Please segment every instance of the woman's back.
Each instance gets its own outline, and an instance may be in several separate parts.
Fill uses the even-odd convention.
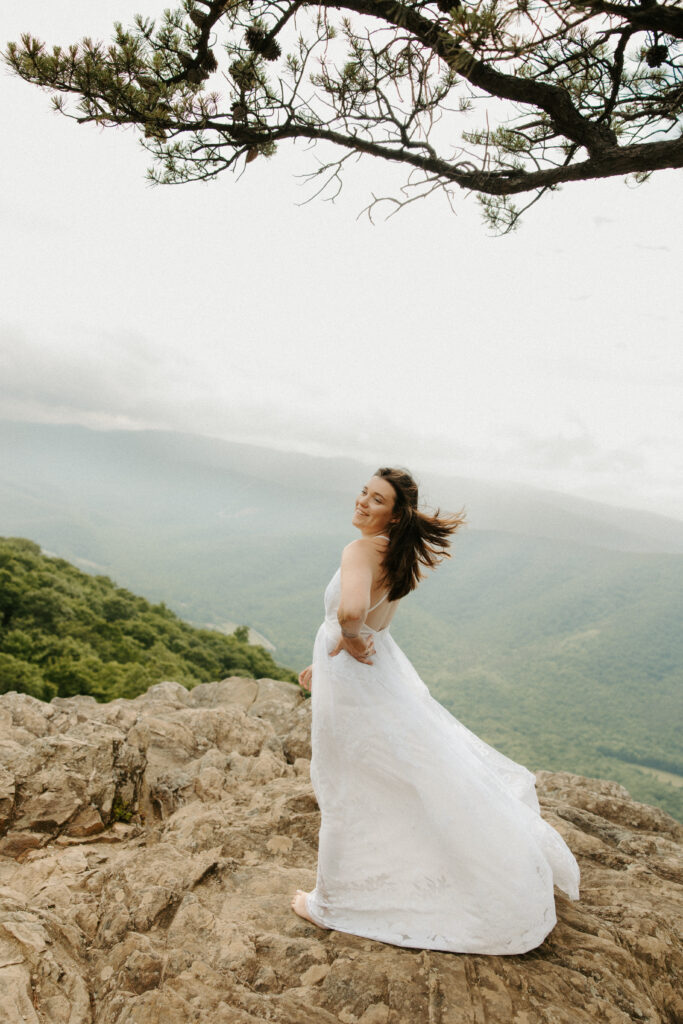
[[[393,618],[400,601],[388,602],[388,593],[386,590],[382,595],[369,609],[366,617],[363,629],[370,632],[380,631],[388,627]]]

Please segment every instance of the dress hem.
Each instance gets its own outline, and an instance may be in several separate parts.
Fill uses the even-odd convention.
[[[518,948],[513,949],[487,946],[462,948],[457,948],[453,945],[448,945],[446,941],[442,943],[436,941],[422,940],[407,941],[398,936],[390,938],[382,937],[370,930],[363,930],[362,927],[351,930],[323,923],[319,916],[312,911],[309,898],[312,894],[306,893],[305,898],[306,909],[314,924],[322,929],[333,931],[396,947],[466,955],[516,956],[523,955],[539,947],[551,933],[557,924],[556,918],[540,938],[530,939]]]

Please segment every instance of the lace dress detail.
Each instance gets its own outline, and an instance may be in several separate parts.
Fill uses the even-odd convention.
[[[533,774],[481,740],[434,699],[390,634],[390,629],[372,630],[376,652],[371,666],[359,663],[345,652],[329,657],[341,634],[336,616],[341,586],[339,569],[325,591],[325,619],[316,637],[313,660],[311,777],[321,812],[316,887],[307,899],[310,916],[326,927],[401,946],[459,952],[494,954],[522,953],[538,946],[556,924],[553,884],[578,900],[579,868],[564,840],[540,815]]]

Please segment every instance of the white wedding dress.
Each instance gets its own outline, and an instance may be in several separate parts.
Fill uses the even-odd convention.
[[[386,629],[371,631],[376,649],[372,665],[361,664],[345,652],[329,657],[341,636],[337,618],[341,582],[339,569],[325,591],[325,619],[316,638],[313,657],[311,777],[321,812],[316,888],[306,897],[310,917],[323,926],[400,946],[481,954],[519,954],[538,946],[556,924],[553,883],[578,900],[579,868],[565,841],[540,815],[533,774],[479,739],[430,696],[428,689]]]

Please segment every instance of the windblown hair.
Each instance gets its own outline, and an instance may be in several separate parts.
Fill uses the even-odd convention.
[[[397,600],[416,588],[424,574],[420,567],[433,569],[445,558],[449,556],[450,537],[467,521],[463,511],[455,515],[442,514],[438,508],[433,514],[418,510],[418,487],[410,473],[403,469],[383,467],[377,470],[375,475],[387,481],[392,487],[396,496],[393,512],[394,519],[388,527],[389,543],[383,559],[384,582],[388,589],[388,600]]]

